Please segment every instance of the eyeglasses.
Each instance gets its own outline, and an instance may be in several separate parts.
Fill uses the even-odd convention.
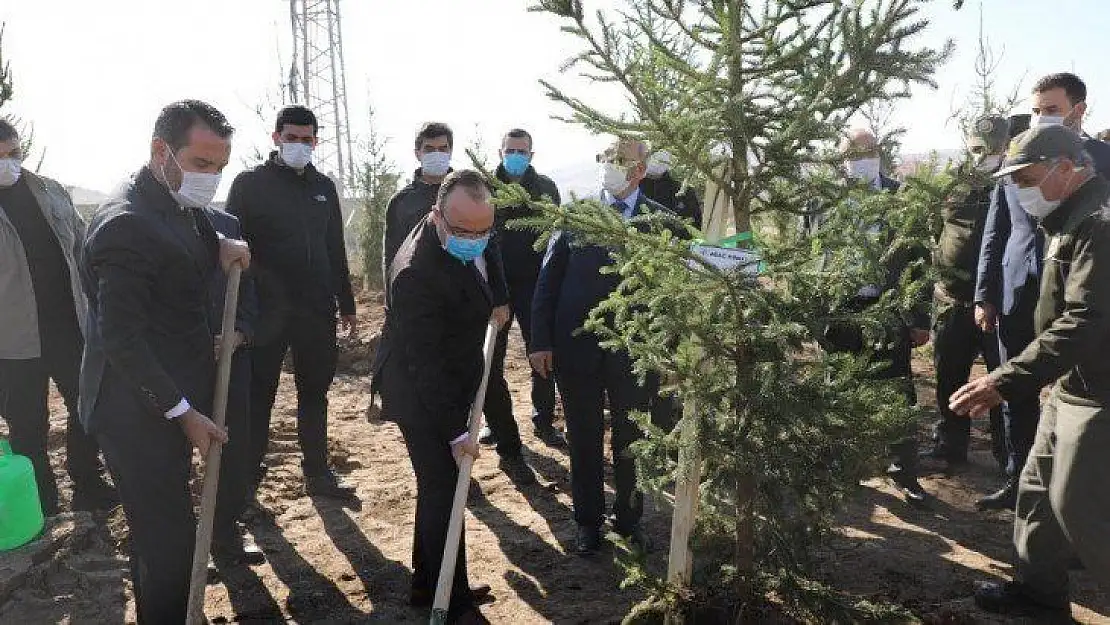
[[[458,227],[450,223],[442,210],[438,209],[440,220],[451,235],[467,239],[480,239],[489,236],[493,227],[480,231],[470,230]]]

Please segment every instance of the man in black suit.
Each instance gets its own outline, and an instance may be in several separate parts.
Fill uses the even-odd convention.
[[[380,378],[383,407],[401,428],[417,480],[417,501],[413,554],[412,605],[430,605],[439,573],[458,472],[456,462],[465,454],[478,457],[478,445],[468,434],[469,409],[479,387],[484,366],[482,349],[485,332],[494,308],[494,295],[486,278],[496,258],[486,246],[495,220],[486,181],[476,171],[462,170],[449,174],[441,184],[433,211],[418,222],[400,248],[390,268],[391,348],[383,363]],[[449,623],[488,623],[475,606],[490,591],[488,586],[469,588],[464,543],[460,545],[449,611]]]
[[[208,315],[210,276],[219,263],[226,271],[234,262],[250,263],[246,243],[220,237],[199,209],[210,203],[230,155],[232,127],[218,110],[202,102],[189,99],[164,107],[155,124],[149,162],[98,210],[90,224],[81,265],[82,285],[89,299],[90,319],[81,374],[80,417],[87,431],[96,436],[120,494],[129,527],[130,563],[139,624],[181,623],[185,620],[196,523],[188,486],[192,446],[204,454],[211,444],[227,442],[226,432],[204,415],[211,409],[215,374],[214,339]]]
[[[633,410],[650,411],[656,385],[639,385],[628,352],[605,350],[593,333],[579,332],[591,310],[608,297],[619,283],[619,276],[599,272],[612,262],[608,249],[590,245],[573,245],[565,232],[553,236],[544,259],[533,300],[531,362],[534,369],[545,377],[555,374],[564,405],[570,449],[573,506],[578,529],[576,550],[583,555],[595,552],[601,547],[601,529],[605,516],[604,487],[604,401],[607,396],[613,433],[611,439],[616,495],[614,506],[614,529],[641,548],[648,546],[640,525],[643,508],[642,494],[637,490],[634,460],[628,456],[628,447],[642,434],[628,416]],[[642,141],[618,140],[598,157],[604,189],[600,198],[628,219],[639,214],[670,211],[647,198],[638,188],[646,172],[647,147]]]

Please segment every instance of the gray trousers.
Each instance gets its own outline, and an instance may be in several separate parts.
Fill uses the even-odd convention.
[[[1103,583],[1110,583],[1110,500],[1107,496],[1106,482],[1110,469],[1110,409],[1095,402],[1071,397],[1063,399],[1058,389],[1054,389],[1043,407],[1033,447],[1020,477],[1014,528],[1014,543],[1017,553],[1017,580],[1024,582],[1046,604],[1066,604],[1068,593],[1068,563],[1077,555],[1092,574]]]

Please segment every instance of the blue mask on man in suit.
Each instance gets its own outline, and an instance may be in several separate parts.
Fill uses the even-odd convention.
[[[476,239],[468,239],[449,234],[444,249],[450,254],[464,263],[471,262],[482,256],[488,244],[489,239],[489,235]]]

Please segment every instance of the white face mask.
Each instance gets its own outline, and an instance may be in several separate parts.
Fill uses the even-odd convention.
[[[653,154],[648,160],[646,167],[646,176],[653,178],[659,178],[669,171],[672,157],[670,153],[664,150],[662,150]]]
[[[438,152],[432,152],[424,153],[421,158],[421,163],[422,173],[433,176],[442,176],[447,174],[450,168],[451,153]]]
[[[1064,123],[1065,116],[1051,115],[1042,115],[1036,114],[1031,117],[1031,128],[1063,125]]]
[[[18,181],[21,175],[21,160],[14,158],[0,159],[0,188],[5,188],[14,186]]]
[[[1039,186],[1023,188],[1019,187],[1015,189],[1019,203],[1024,210],[1035,218],[1043,218],[1050,214],[1060,205],[1061,201],[1057,200],[1052,201],[1046,200]]]
[[[186,171],[181,166],[172,150],[167,146],[170,156],[182,173],[182,183],[177,191],[170,189],[170,193],[181,206],[193,208],[202,208],[207,206],[212,202],[221,179],[221,173],[206,173]],[[162,170],[163,179],[165,179],[165,167],[163,163]]]
[[[996,154],[984,157],[977,162],[975,166],[979,172],[988,173],[996,171],[1002,163],[1002,155]]]
[[[651,178],[659,178],[669,171],[669,167],[665,164],[656,162],[649,161],[646,167],[646,175]]]
[[[879,158],[864,158],[866,159],[851,160],[846,163],[847,174],[852,178],[866,182],[872,183],[879,178],[881,165]]]
[[[313,149],[311,145],[298,142],[286,142],[280,144],[280,157],[283,163],[294,169],[304,169],[311,160]]]
[[[1030,123],[1033,128],[1039,127],[1063,125],[1078,132],[1080,127],[1080,118],[1070,120],[1068,119],[1076,109],[1073,107],[1066,115],[1049,115],[1035,114],[1031,116]]]
[[[599,181],[603,189],[612,195],[620,194],[629,188],[628,171],[626,168],[613,163],[600,163],[598,172],[599,174]]]
[[[1061,204],[1061,200],[1046,200],[1039,186],[1051,175],[1055,168],[1054,166],[1038,185],[1027,187],[1019,187],[1015,185],[1015,193],[1019,203],[1024,210],[1032,216],[1039,219],[1043,218],[1050,214]]]

